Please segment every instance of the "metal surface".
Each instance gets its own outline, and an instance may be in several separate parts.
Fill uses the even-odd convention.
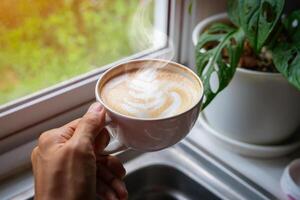
[[[125,164],[126,169],[128,174],[125,180],[130,194],[130,199],[148,199],[172,199],[206,199],[205,197],[209,197],[208,199],[228,199],[232,200],[236,199],[240,200],[245,199],[257,200],[264,199],[275,199],[273,196],[262,190],[258,190],[256,185],[245,180],[226,168],[206,152],[204,152],[194,145],[192,141],[185,140],[171,148],[162,151],[156,152],[139,154],[139,153],[128,151],[121,154],[119,156]]]
[[[201,185],[174,167],[163,165],[153,165],[137,170],[130,174],[125,178],[125,182],[129,193],[129,199],[136,200],[198,200],[200,196],[202,200],[206,200],[220,199],[217,197]]]
[[[181,200],[208,199],[212,200],[217,199],[240,200],[247,199],[251,200],[272,199],[276,198],[260,188],[252,182],[250,182],[243,178],[241,174],[236,173],[217,160],[208,153],[199,148],[191,141],[187,139],[170,148],[161,151],[149,153],[140,153],[133,151],[126,151],[117,155],[125,165],[127,173],[125,180],[129,193],[129,200],[137,200],[141,199],[146,200]],[[20,194],[13,199],[27,199],[24,195]],[[23,194],[30,193],[29,191],[24,191]]]

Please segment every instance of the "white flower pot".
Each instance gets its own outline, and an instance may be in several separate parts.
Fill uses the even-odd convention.
[[[298,130],[300,135],[300,91],[288,83],[280,73],[271,73],[254,71],[241,68],[237,68],[236,74],[229,85],[216,97],[204,111],[209,124],[217,131],[233,139],[249,143],[258,144],[274,144],[279,143],[290,137],[294,133]],[[199,35],[209,25],[217,21],[228,21],[227,14],[219,14],[207,18],[198,24],[193,31],[193,42],[195,46]]]

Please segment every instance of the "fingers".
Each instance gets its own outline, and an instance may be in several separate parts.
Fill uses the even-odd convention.
[[[111,171],[111,169],[101,164],[97,165],[97,183],[99,180],[99,187],[104,184],[106,184],[102,187],[110,187],[118,198],[121,199],[126,199],[128,195],[128,193],[125,185],[122,180],[114,175]],[[98,189],[100,190],[99,192],[101,195],[101,188]]]
[[[110,187],[118,198],[121,199],[127,199],[128,195],[128,193],[125,185],[123,181],[122,180],[124,177],[126,173],[125,169],[119,159],[113,156],[103,156],[98,158],[97,163],[97,182],[100,181],[99,188],[104,182],[105,186],[102,187]]]
[[[70,141],[73,140],[76,142],[81,141],[87,141],[92,144],[94,144],[94,142],[101,129],[104,127],[105,119],[105,111],[103,107],[102,107],[100,103],[95,103],[90,106],[90,107],[88,111],[82,118],[79,122],[76,129],[74,134]]]
[[[74,133],[80,119],[77,119],[59,128],[53,129],[45,132],[41,134],[38,141],[38,145],[42,150],[46,149],[50,149],[50,147],[54,144],[63,143],[70,139]]]
[[[113,156],[103,156],[98,158],[98,165],[100,165],[100,164],[105,166],[117,177],[121,179],[126,175],[126,171],[123,165],[119,159],[117,157]]]
[[[119,179],[116,178],[111,182],[111,186],[119,198],[120,199],[127,199],[128,197],[128,193],[124,182]]]
[[[79,119],[76,119],[70,122],[63,126],[64,127],[69,127],[73,129],[75,132],[75,128],[76,129],[78,124],[81,119],[82,118],[77,118]]]
[[[118,200],[117,196],[112,188],[108,186],[105,182],[101,180],[97,180],[97,186],[96,191],[97,189],[97,194],[101,199],[110,200]]]
[[[59,139],[57,132],[58,133],[56,130],[58,129],[52,129],[50,130],[45,132],[41,134],[38,140],[38,146],[43,152],[43,150],[47,150],[51,148],[53,145],[54,144],[58,143]]]
[[[69,140],[73,135],[81,119],[81,118],[74,120],[63,126],[58,129],[59,133],[59,135],[63,138],[63,142],[65,142]]]
[[[31,164],[32,162],[33,173],[35,170],[35,168],[37,160],[38,147],[35,147],[32,152],[31,155]]]
[[[96,137],[95,142],[95,152],[99,155],[101,155],[105,148],[108,144],[110,139],[109,133],[106,128],[102,129],[98,136]]]

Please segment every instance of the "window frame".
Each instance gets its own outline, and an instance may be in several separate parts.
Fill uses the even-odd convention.
[[[165,47],[154,51],[147,50],[119,60],[84,74],[68,80],[29,96],[20,99],[0,107],[0,162],[3,163],[8,159],[7,155],[18,157],[9,165],[0,166],[0,180],[10,172],[20,168],[20,166],[28,166],[30,163],[30,154],[32,149],[36,143],[35,141],[42,132],[49,129],[60,126],[73,119],[80,117],[91,103],[95,101],[94,88],[97,80],[101,74],[111,67],[123,62],[134,59],[149,58],[154,58],[169,54],[173,50],[176,52],[172,60],[179,63],[179,56],[181,43],[183,12],[186,2],[182,0],[167,0],[167,34],[173,41],[172,49],[169,44]],[[155,0],[158,2],[162,0]]]

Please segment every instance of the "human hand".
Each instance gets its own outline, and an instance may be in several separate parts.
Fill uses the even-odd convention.
[[[109,142],[109,135],[106,129],[103,130],[105,118],[105,111],[99,103],[94,103],[89,109],[87,113],[81,118],[73,121],[61,127],[44,132],[39,138],[38,145],[33,151],[31,157],[35,182],[35,200],[46,199],[62,199],[67,200],[80,199],[93,200],[98,196],[104,200],[108,200],[127,199],[127,191],[125,185],[122,180],[125,175],[125,170],[122,164],[116,157],[100,155]]]

